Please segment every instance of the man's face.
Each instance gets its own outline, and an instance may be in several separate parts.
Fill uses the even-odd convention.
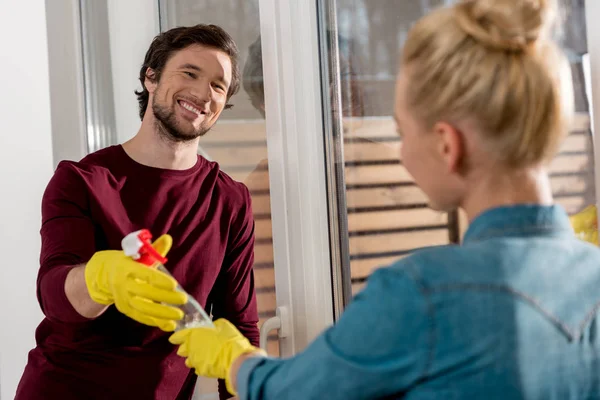
[[[227,100],[227,95],[232,77],[232,66],[230,58],[225,52],[217,49],[200,45],[192,45],[173,54],[166,64],[158,83],[146,78],[146,86],[150,94],[149,102],[158,123],[162,125],[159,130],[170,139],[179,142],[191,141],[203,135],[214,125],[224,108]]]

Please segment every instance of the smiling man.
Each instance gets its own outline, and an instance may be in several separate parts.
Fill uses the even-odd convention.
[[[32,350],[16,396],[17,400],[70,399],[191,399],[196,377],[166,338],[182,314],[178,308],[164,305],[185,303],[185,296],[175,290],[175,281],[158,271],[146,268],[126,257],[120,250],[120,241],[131,232],[147,227],[158,238],[155,248],[169,257],[166,266],[184,289],[216,317],[228,318],[253,344],[258,345],[258,319],[252,270],[254,241],[254,226],[248,189],[219,170],[219,166],[197,155],[198,139],[211,129],[239,87],[238,52],[231,36],[213,24],[172,29],[156,37],[148,50],[140,73],[141,91],[137,92],[142,122],[139,131],[130,141],[89,155],[79,162],[61,162],[45,192],[42,204],[42,247],[37,295],[45,317],[36,331],[37,347]],[[221,384],[221,399],[229,396]]]

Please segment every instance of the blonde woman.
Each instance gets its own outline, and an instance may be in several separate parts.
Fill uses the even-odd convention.
[[[351,303],[337,324],[318,337],[304,352],[288,360],[265,358],[225,320],[216,321],[216,329],[194,329],[176,333],[171,339],[196,373],[227,379],[228,388],[242,399],[374,399],[378,398],[449,399],[600,399],[600,336],[597,312],[600,301],[600,250],[575,237],[564,209],[554,204],[545,166],[555,153],[570,124],[573,100],[568,64],[548,34],[556,8],[551,0],[465,0],[451,7],[440,9],[421,19],[410,32],[402,56],[402,66],[397,82],[396,121],[403,140],[402,161],[437,210],[464,209],[471,223],[462,246],[445,246],[424,250],[372,274],[365,290]]]

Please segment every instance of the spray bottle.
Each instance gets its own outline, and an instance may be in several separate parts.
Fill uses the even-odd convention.
[[[155,250],[151,243],[152,236],[149,230],[144,229],[128,234],[122,241],[122,248],[126,256],[128,256],[141,263],[151,268],[155,268],[160,271],[172,277],[170,273],[163,264],[168,260]],[[176,323],[176,331],[188,328],[201,327],[214,327],[213,322],[206,312],[195,299],[191,296],[178,284],[176,289],[181,292],[186,293],[188,300],[184,305],[176,306],[182,310],[184,314],[184,318]]]

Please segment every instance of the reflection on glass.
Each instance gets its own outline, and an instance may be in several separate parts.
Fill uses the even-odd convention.
[[[376,0],[335,0],[338,34],[352,44],[351,54],[357,67],[353,73],[352,95],[341,95],[343,108],[348,106],[348,99],[354,98],[354,87],[360,88],[360,95],[366,99],[360,116],[346,116],[343,120],[345,177],[351,278],[354,292],[360,290],[373,269],[383,266],[421,247],[448,243],[458,228],[463,233],[467,225],[429,209],[424,195],[414,184],[402,164],[399,153],[401,142],[396,133],[393,119],[394,87],[400,52],[408,31],[413,23],[432,8],[453,3],[447,0]],[[575,91],[577,116],[571,132],[550,168],[552,185],[556,200],[572,214],[595,202],[593,153],[589,114],[589,101],[583,62],[587,49],[584,2],[580,0],[561,0],[562,12],[555,34],[570,58]]]
[[[264,97],[258,0],[179,0],[177,1],[161,1],[162,30],[178,26],[187,26],[203,23],[219,25],[233,37],[239,49],[240,69],[242,73],[242,90],[230,100],[234,107],[224,112],[215,126],[200,142],[199,154],[220,164],[220,168],[234,179],[245,183],[251,192],[256,228],[255,262],[254,267],[255,283],[260,320],[261,325],[267,319],[275,315],[276,302],[275,296],[269,182],[264,105]],[[196,396],[203,399],[216,398],[216,384],[201,378]],[[268,342],[268,354],[275,356],[279,356],[278,339],[273,331]]]

